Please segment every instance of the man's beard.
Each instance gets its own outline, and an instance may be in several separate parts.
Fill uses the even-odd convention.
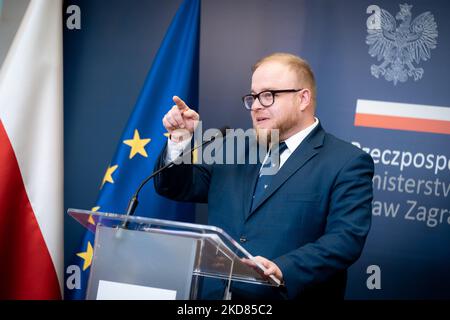
[[[279,141],[280,134],[279,129],[256,128],[256,135],[257,141],[260,146],[265,146],[267,149],[273,143],[278,143]]]
[[[293,128],[297,124],[298,119],[289,117],[282,121],[278,121],[274,124],[274,128],[258,128],[254,125],[256,132],[257,140],[259,144],[266,144],[268,147],[272,143],[279,143],[284,134]],[[283,140],[286,138],[285,136]]]
[[[258,128],[256,128],[256,135],[258,143],[262,144],[267,143],[265,144],[270,144],[271,140],[271,133],[272,129]]]

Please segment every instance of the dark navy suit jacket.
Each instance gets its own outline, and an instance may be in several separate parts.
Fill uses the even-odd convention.
[[[265,257],[275,262],[282,271],[285,284],[284,288],[272,288],[263,286],[235,283],[232,288],[233,298],[267,299],[328,298],[344,298],[347,268],[358,259],[363,248],[371,223],[372,181],[374,166],[370,156],[356,147],[325,132],[319,124],[294,151],[275,176],[261,201],[251,211],[251,201],[260,166],[247,164],[226,165],[176,165],[155,178],[155,188],[159,194],[175,200],[208,203],[208,223],[223,229],[242,244],[251,254]],[[157,168],[163,165],[164,149],[157,164]]]

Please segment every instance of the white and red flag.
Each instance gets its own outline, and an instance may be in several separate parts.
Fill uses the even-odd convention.
[[[63,264],[63,91],[62,50],[62,0],[31,0],[16,36],[0,71],[0,299],[60,299]]]
[[[424,105],[400,103],[359,99],[357,102],[354,125],[359,126],[399,130],[445,134],[450,134],[450,107]]]

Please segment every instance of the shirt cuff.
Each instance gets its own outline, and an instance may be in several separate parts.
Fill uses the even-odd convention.
[[[165,158],[165,164],[167,164],[170,162],[174,161],[177,157],[181,155],[183,151],[187,148],[188,145],[190,145],[192,139],[192,135],[189,139],[184,140],[180,142],[175,142],[170,139],[170,136],[168,139]]]

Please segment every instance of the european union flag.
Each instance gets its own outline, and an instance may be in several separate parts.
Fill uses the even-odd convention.
[[[167,139],[162,123],[162,119],[165,114],[173,105],[172,97],[178,94],[189,106],[198,107],[199,42],[200,12],[200,0],[185,0],[180,7],[169,28],[154,61],[138,100],[120,140],[114,157],[106,171],[95,210],[107,212],[125,213],[128,202],[143,179],[152,172],[156,160]],[[148,183],[140,193],[140,203],[134,215],[146,216],[172,220],[187,221],[194,221],[194,208],[192,204],[177,203],[166,199],[156,194],[152,183]],[[66,299],[84,299],[93,251],[94,235],[87,231],[81,247],[76,254],[75,260],[82,270],[81,289],[71,288],[66,288]]]

